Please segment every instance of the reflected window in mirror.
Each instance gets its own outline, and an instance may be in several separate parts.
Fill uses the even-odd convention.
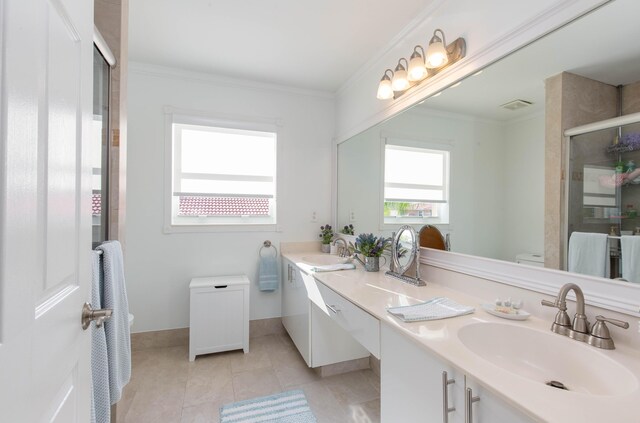
[[[449,182],[450,152],[442,145],[433,143],[385,138],[384,143],[384,187],[383,224],[388,225],[421,224],[426,223],[449,224]]]

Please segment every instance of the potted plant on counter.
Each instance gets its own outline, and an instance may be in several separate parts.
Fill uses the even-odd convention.
[[[350,235],[354,235],[354,228],[353,224],[348,224],[350,225],[345,225],[341,231],[342,234]]]
[[[379,271],[379,260],[383,253],[390,248],[391,242],[391,238],[377,237],[372,234],[361,234],[356,238],[354,250],[357,254],[362,254],[364,258],[364,266],[366,271]]]
[[[334,235],[332,227],[328,224],[321,226],[321,232],[319,235],[320,239],[321,237],[322,247],[322,252],[327,253],[331,252],[330,251],[330,244]]]

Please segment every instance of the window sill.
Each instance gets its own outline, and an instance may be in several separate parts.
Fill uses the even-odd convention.
[[[198,233],[243,232],[280,232],[281,228],[276,224],[210,224],[206,225],[165,225],[162,232],[166,234],[181,233]]]

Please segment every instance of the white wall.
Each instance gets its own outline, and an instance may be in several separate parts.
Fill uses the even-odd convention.
[[[269,239],[277,245],[283,241],[300,241],[317,240],[320,225],[331,218],[331,149],[334,130],[334,107],[331,95],[282,88],[132,63],[129,82],[129,115],[127,221],[125,267],[131,313],[136,314],[134,332],[187,327],[189,323],[189,282],[192,277],[245,273],[251,280],[251,319],[256,319],[280,316],[280,291],[262,294],[257,288],[258,252],[264,240]],[[215,117],[279,119],[283,125],[279,141],[282,145],[277,176],[282,183],[278,198],[278,232],[198,233],[163,233],[164,115],[164,105],[207,113]],[[317,212],[318,222],[311,222],[312,211]]]
[[[504,194],[505,198],[504,209],[504,232],[503,249],[501,259],[513,261],[517,253],[544,253],[544,149],[545,123],[543,114],[539,114],[523,119],[508,122],[505,126],[504,149]]]

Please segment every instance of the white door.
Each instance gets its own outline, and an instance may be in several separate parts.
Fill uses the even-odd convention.
[[[89,124],[91,119],[93,6],[92,0],[0,0],[0,422],[88,422],[90,409],[89,343],[90,333],[82,330],[80,320],[82,304],[89,298],[90,266],[90,172],[88,165]]]

